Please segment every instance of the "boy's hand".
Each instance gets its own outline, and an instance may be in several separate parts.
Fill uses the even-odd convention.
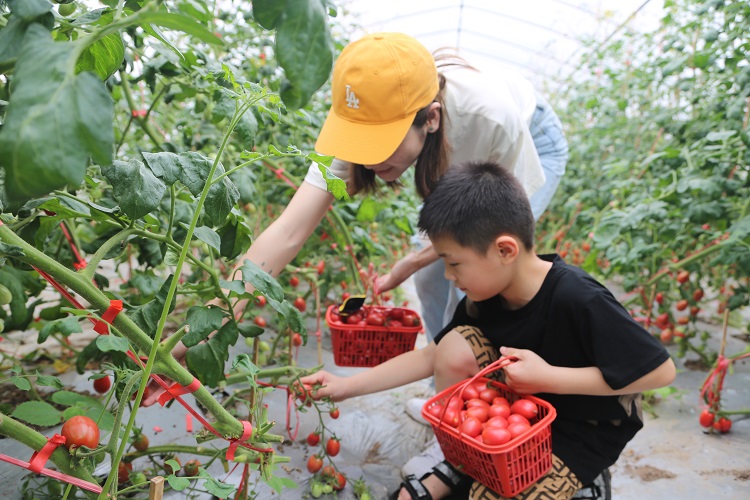
[[[503,358],[513,357],[518,360],[504,367],[505,382],[511,389],[520,394],[530,394],[542,392],[548,392],[549,382],[554,378],[553,367],[532,351],[524,349],[519,349],[507,347],[501,347],[500,352]]]
[[[312,386],[321,385],[318,389],[312,391],[312,397],[317,400],[328,396],[334,402],[339,402],[349,397],[346,390],[347,382],[347,378],[333,375],[325,371],[321,370],[313,374],[299,378],[304,385],[314,387]]]

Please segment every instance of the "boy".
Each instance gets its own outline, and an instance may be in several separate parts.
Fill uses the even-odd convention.
[[[516,498],[568,498],[615,462],[625,445],[643,425],[640,412],[640,392],[669,385],[675,378],[675,366],[665,349],[633,320],[607,289],[581,270],[568,265],[557,255],[538,256],[533,252],[534,221],[525,192],[512,175],[494,163],[471,163],[448,170],[425,202],[419,217],[419,228],[426,232],[446,266],[446,277],[466,293],[450,324],[424,349],[409,352],[350,377],[336,377],[322,371],[301,380],[308,384],[322,383],[315,397],[329,396],[335,401],[401,386],[434,374],[437,392],[471,376],[499,357],[514,357],[518,360],[503,369],[505,383],[519,394],[535,394],[554,405],[558,415],[552,426],[553,466],[549,473]],[[448,463],[442,462],[420,480],[408,476],[398,494],[398,499],[421,498],[441,499],[461,488],[465,480]],[[501,498],[476,481],[471,485],[470,498]]]

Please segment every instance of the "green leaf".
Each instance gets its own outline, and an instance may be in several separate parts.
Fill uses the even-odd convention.
[[[76,74],[85,71],[90,71],[97,74],[102,81],[108,79],[121,66],[124,59],[124,45],[121,37],[119,33],[113,33],[97,41],[93,44],[88,46],[76,63]]]
[[[5,170],[5,189],[10,201],[20,201],[45,194],[66,185],[77,187],[82,181],[90,158],[101,164],[111,164],[114,139],[113,126],[114,120],[112,100],[101,81],[91,72],[74,74],[76,43],[54,43],[46,29],[37,23],[29,27],[15,70],[13,96],[8,106],[3,127],[0,131],[0,163]]]
[[[90,217],[91,213],[88,207],[82,203],[68,198],[50,198],[38,207],[41,209],[56,213],[54,217],[59,217],[60,219],[81,217],[86,218]]]
[[[7,25],[0,30],[0,64],[5,65],[10,65],[13,59],[17,57],[22,47],[25,34],[29,24],[16,15],[10,17]]]
[[[329,28],[327,11],[322,2],[318,0],[287,0],[282,18],[277,27],[276,40],[276,53],[280,66],[284,69],[287,80],[282,86],[281,97],[288,108],[295,109],[303,107],[314,93],[326,82],[331,72],[333,60],[333,45]]]
[[[252,338],[256,337],[260,335],[264,332],[263,328],[250,322],[243,322],[238,324],[238,330],[241,335],[245,338]]]
[[[25,391],[29,391],[31,388],[31,384],[29,380],[25,377],[12,377],[11,380],[16,387],[21,390]]]
[[[168,465],[175,473],[179,471],[182,467],[180,463],[173,459],[170,459],[165,461],[165,465]]]
[[[252,3],[253,17],[257,23],[266,29],[271,30],[275,29],[284,12],[286,5],[286,0],[254,0]]]
[[[38,375],[36,381],[37,385],[47,387],[52,387],[56,389],[61,389],[65,386],[58,378],[54,376]]]
[[[223,280],[219,280],[219,284],[222,289],[229,290],[230,292],[234,292],[239,295],[242,295],[246,293],[244,282],[240,280],[227,281]]]
[[[326,167],[318,162],[318,167],[326,182],[327,189],[338,201],[349,201],[350,198],[347,191],[345,181],[336,176]]]
[[[50,11],[52,8],[52,4],[47,0],[8,0],[8,3],[13,13],[23,19],[27,20],[31,20]]]
[[[280,302],[284,300],[284,293],[282,288],[274,278],[255,264],[249,260],[245,260],[241,268],[242,275],[245,282],[250,282],[257,291],[268,298]]]
[[[237,489],[233,486],[219,481],[214,478],[204,470],[200,468],[199,473],[200,477],[204,479],[203,486],[208,492],[222,499],[226,498],[232,495]]]
[[[224,366],[229,356],[229,347],[235,344],[238,338],[238,332],[235,322],[227,322],[216,334],[209,338],[207,342],[198,344],[188,349],[186,356],[187,365],[190,371],[208,387],[215,387],[220,381],[224,380]]]
[[[223,41],[212,32],[202,25],[189,17],[180,14],[160,12],[156,12],[146,16],[143,24],[147,23],[175,30],[181,31],[197,39],[210,44],[217,45],[223,45]]]
[[[217,230],[221,240],[220,249],[221,256],[231,260],[246,252],[252,241],[251,236],[252,230],[243,219],[239,218],[234,221],[227,217],[226,223]]]
[[[20,404],[16,407],[11,416],[30,424],[46,427],[57,425],[62,421],[62,414],[53,406],[45,402],[37,401],[29,401]]]
[[[357,221],[364,222],[374,222],[381,211],[388,207],[385,203],[372,199],[374,198],[367,197],[362,200],[356,214]]]
[[[18,258],[26,256],[23,250],[20,246],[0,242],[0,254],[9,257],[16,257]]]
[[[171,473],[167,478],[168,483],[173,489],[177,491],[181,491],[189,487],[192,481],[182,477],[178,477]],[[172,460],[166,462],[173,462],[175,463],[170,465],[175,466],[179,467],[176,461]]]
[[[157,208],[166,191],[165,183],[155,176],[150,169],[146,168],[143,163],[137,160],[131,160],[127,162],[116,161],[110,166],[105,166],[101,168],[102,173],[112,184],[114,195],[124,213],[133,219],[141,218]]]
[[[81,394],[70,391],[58,391],[52,394],[51,399],[54,403],[65,406],[74,406],[80,403],[89,406],[101,405],[97,399]]]
[[[80,415],[88,417],[97,422],[101,430],[106,431],[111,431],[114,427],[114,416],[110,413],[105,411],[104,407],[100,404],[95,407],[82,404],[78,404],[64,410],[62,414],[64,420],[67,420],[74,416]]]
[[[297,488],[299,486],[293,480],[279,476],[273,476],[269,478],[264,480],[273,490],[280,494],[284,490]]]
[[[39,332],[37,342],[40,343],[46,341],[49,336],[58,333],[66,337],[73,333],[79,333],[83,331],[76,317],[67,317],[65,318],[51,321],[45,324]]]
[[[189,333],[185,335],[182,341],[186,347],[191,347],[197,344],[206,338],[213,332],[220,328],[225,317],[225,313],[220,309],[216,307],[192,306],[187,313],[186,322],[190,329]]]
[[[221,243],[221,239],[217,233],[212,229],[206,226],[195,227],[194,236],[216,250],[218,252],[220,252]],[[190,227],[185,224],[182,225],[187,228]]]
[[[128,316],[148,335],[153,338],[155,334],[167,297],[173,275],[170,275],[161,287],[158,293],[151,301],[144,305],[133,309]],[[169,307],[169,312],[173,311],[176,304],[176,295]]]
[[[104,352],[127,352],[129,349],[129,342],[124,338],[111,335],[100,335],[96,340],[96,344],[99,349]]]

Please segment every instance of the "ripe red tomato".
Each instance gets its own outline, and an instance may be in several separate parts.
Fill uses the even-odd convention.
[[[199,473],[200,461],[196,459],[191,459],[184,465],[183,470],[184,475],[190,477],[197,476]]]
[[[294,300],[293,304],[295,308],[296,308],[301,312],[305,312],[306,310],[306,302],[304,298],[302,297],[298,297]]]
[[[462,433],[471,437],[476,437],[480,435],[482,431],[482,422],[477,418],[472,416],[468,416],[461,424],[459,428]]]
[[[340,412],[338,408],[336,406],[329,411],[330,416],[334,419],[338,419],[340,414]]]
[[[326,451],[328,455],[332,457],[338,455],[340,448],[340,441],[335,438],[329,438],[326,444]]]
[[[670,343],[673,339],[673,333],[672,329],[668,328],[664,328],[660,333],[660,339],[662,343],[666,344]]]
[[[334,477],[336,473],[336,470],[331,466],[329,465],[322,468],[321,476],[325,477]]]
[[[309,457],[307,464],[307,469],[310,473],[314,474],[322,469],[323,465],[323,461],[322,458],[316,455],[313,455]]]
[[[690,320],[689,316],[682,316],[677,319],[677,324],[680,325],[686,325],[688,324]]]
[[[385,323],[385,319],[381,313],[375,312],[371,312],[366,319],[366,324],[374,326],[383,326]]]
[[[267,301],[267,300],[264,295],[260,295],[256,297],[255,302],[259,307],[263,307],[266,305]]]
[[[507,428],[513,438],[515,438],[524,434],[528,431],[530,427],[528,424],[516,423],[511,423]]]
[[[149,444],[149,440],[147,436],[141,433],[134,439],[133,444],[134,448],[139,451],[144,451],[148,448]]]
[[[298,347],[302,345],[303,341],[301,334],[294,332],[292,336],[292,345],[296,347]]]
[[[481,422],[486,422],[490,416],[488,414],[489,408],[487,407],[474,406],[466,410],[466,418],[472,417],[476,418]]]
[[[707,428],[711,427],[715,420],[715,416],[710,410],[706,409],[702,411],[699,417],[699,421],[700,425]]]
[[[363,321],[363,316],[359,313],[354,313],[346,317],[346,322],[347,324],[356,325]]]
[[[460,396],[466,401],[477,399],[479,399],[479,392],[475,386],[471,385],[467,385],[463,390]]]
[[[471,399],[467,401],[466,401],[465,405],[468,410],[468,408],[477,407],[483,407],[489,409],[490,405],[484,401],[478,398],[474,398],[476,399]]]
[[[342,292],[342,301],[347,299],[352,295],[348,292],[344,292],[343,294]]]
[[[307,437],[307,444],[311,446],[316,446],[320,441],[320,434],[315,432],[311,432]]]
[[[695,302],[696,302],[700,301],[703,297],[704,296],[704,292],[702,289],[698,288],[693,293],[693,298]]]
[[[339,491],[343,490],[346,484],[346,479],[341,472],[336,472],[335,477],[335,482],[332,486],[334,490]]]
[[[404,310],[399,308],[395,308],[391,310],[390,310],[388,314],[389,318],[393,320],[402,321],[403,319],[404,314]]]
[[[484,424],[484,428],[492,426],[492,427],[496,427],[507,428],[508,426],[508,422],[506,418],[501,416],[493,416],[487,420]]]
[[[496,389],[491,388],[487,388],[479,392],[479,398],[483,400],[488,403],[492,403],[495,398],[501,397],[501,393]]]
[[[687,308],[689,304],[687,300],[683,299],[681,300],[679,300],[676,305],[676,309],[679,311],[683,311],[683,310],[687,309]]]
[[[493,405],[500,405],[504,404],[505,405],[510,406],[510,404],[508,400],[504,397],[497,397],[493,399],[491,403]]]
[[[95,391],[101,394],[107,393],[111,386],[111,380],[109,376],[105,375],[104,377],[95,379],[93,382],[93,387]]]
[[[508,429],[500,427],[488,426],[482,432],[482,440],[484,444],[491,445],[501,445],[506,443],[510,441],[512,437],[510,432]]]
[[[713,428],[721,433],[728,433],[731,429],[732,425],[732,421],[726,417],[722,417],[713,423]]]
[[[100,431],[95,421],[88,417],[79,415],[72,417],[66,421],[61,430],[61,435],[66,438],[65,446],[70,450],[72,446],[80,447],[85,446],[91,449],[95,449],[98,446],[100,437]]]
[[[299,278],[295,275],[294,275],[290,277],[289,282],[289,283],[292,288],[296,288],[299,284]]]
[[[678,283],[683,284],[689,280],[690,272],[689,274],[689,271],[682,270],[684,271],[679,271],[677,275],[677,279]]]
[[[316,270],[318,275],[322,275],[324,273],[325,269],[325,261],[320,260],[316,266]]]
[[[403,316],[402,322],[404,326],[409,327],[415,327],[420,326],[420,321],[418,317],[413,313],[405,312]]]
[[[403,323],[400,322],[402,321],[397,320],[393,319],[395,320],[390,320],[389,324],[391,328],[399,328],[403,327]]]
[[[506,419],[510,416],[511,412],[510,407],[506,404],[494,404],[489,408],[488,415],[491,418],[497,416],[502,417]]]
[[[529,426],[530,426],[530,423],[528,419],[522,415],[515,413],[513,413],[507,417],[508,424],[519,423]]]
[[[664,296],[662,292],[658,292],[655,296],[655,300],[657,303],[658,304],[662,304],[664,299]]]
[[[266,326],[266,319],[261,316],[256,316],[254,319],[254,323],[258,326],[262,328],[265,328]]]
[[[512,404],[510,408],[512,413],[518,414],[530,420],[535,417],[538,413],[537,405],[533,402],[527,399],[522,398],[516,401]]]
[[[130,472],[132,472],[132,463],[128,462],[120,462],[118,465],[118,483],[121,484],[126,483],[128,480]]]
[[[669,324],[669,314],[667,313],[663,313],[658,316],[657,317],[655,321],[656,326],[660,328],[666,328]]]
[[[431,415],[436,416],[434,417],[440,418],[440,416],[442,412],[444,407],[439,404],[435,404],[427,408],[427,412]]]

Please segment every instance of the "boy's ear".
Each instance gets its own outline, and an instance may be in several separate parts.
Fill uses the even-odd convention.
[[[517,240],[511,236],[507,235],[499,235],[495,241],[495,248],[502,260],[510,262],[518,256],[520,248]]]

